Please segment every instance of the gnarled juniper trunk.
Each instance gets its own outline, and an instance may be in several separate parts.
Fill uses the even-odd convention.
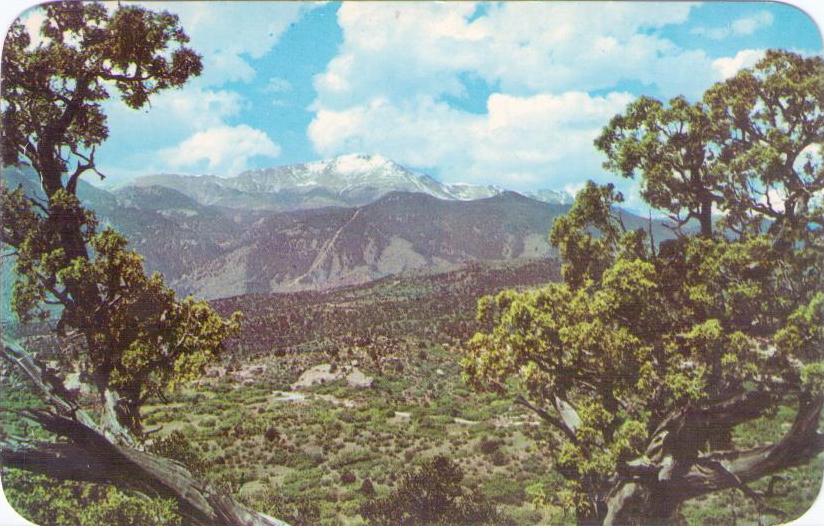
[[[679,524],[679,507],[684,500],[683,495],[678,489],[663,483],[651,481],[645,483],[633,480],[621,480],[617,483],[602,482],[598,490],[588,493],[589,501],[588,507],[576,512],[576,524],[583,526],[618,525],[666,525]]]
[[[32,357],[16,342],[4,336],[0,348],[0,359],[9,362],[42,393],[50,411],[34,410],[27,412],[25,416],[41,425],[45,430],[65,440],[45,442],[11,438],[0,439],[0,463],[6,467],[13,467],[46,475],[55,478],[116,485],[133,489],[148,495],[176,499],[183,519],[190,524],[223,525],[283,525],[282,521],[249,509],[232,498],[216,492],[198,480],[178,462],[149,453],[115,440],[74,402],[60,379],[53,375],[46,366]]]
[[[605,514],[600,524],[609,525],[667,525],[678,524],[679,507],[684,502],[684,497],[678,490],[666,485],[651,486],[632,482],[618,484],[603,505]]]
[[[748,395],[739,397],[710,408],[690,409],[669,418],[658,428],[644,457],[626,464],[621,468],[616,482],[603,504],[601,523],[607,525],[657,524],[662,525],[678,523],[679,507],[687,500],[724,489],[737,488],[753,500],[760,511],[768,513],[782,513],[770,509],[764,504],[762,495],[749,488],[748,483],[788,468],[806,463],[824,450],[824,435],[816,431],[824,402],[824,395],[802,394],[799,398],[795,420],[787,433],[776,443],[740,450],[704,451],[711,445],[708,427],[724,416],[729,427],[746,420],[748,408],[751,412],[766,402],[762,395]]]

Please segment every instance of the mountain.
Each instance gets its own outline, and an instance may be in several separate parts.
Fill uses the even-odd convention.
[[[438,273],[463,267],[474,262],[489,263],[553,257],[556,251],[548,244],[547,235],[555,218],[569,210],[569,205],[543,203],[513,192],[505,192],[489,198],[469,201],[442,200],[423,193],[393,192],[370,204],[352,208],[333,207],[276,214],[256,221],[246,230],[234,249],[200,265],[171,283],[178,291],[208,298],[216,298],[251,293],[321,290],[363,283],[391,275],[414,273]],[[646,220],[623,212],[624,224],[630,229],[646,227]],[[668,237],[660,225],[655,225],[656,241]]]
[[[147,269],[151,271],[159,271],[169,278],[177,277],[199,263],[205,262],[227,250],[239,239],[245,224],[258,218],[254,213],[238,213],[234,216],[221,209],[202,205],[179,192],[163,187],[125,188],[112,193],[80,180],[78,184],[78,196],[84,205],[95,212],[101,227],[112,226],[127,237],[131,246],[144,256]],[[4,185],[11,188],[22,186],[28,196],[44,197],[35,173],[28,167],[19,168],[3,167],[2,178]],[[11,270],[9,259],[3,259],[3,276],[4,286],[9,284]],[[3,289],[3,297],[7,298],[10,291],[7,287]]]
[[[494,197],[506,191],[503,188],[493,185],[484,186],[465,183],[454,183],[452,184],[444,184],[445,191],[448,195],[449,199],[462,200],[473,200]]]
[[[449,270],[474,261],[499,261],[523,258],[548,257],[551,253],[546,235],[555,217],[567,210],[566,206],[545,204],[514,193],[504,193],[491,198],[472,201],[441,200],[423,193],[393,192],[370,204],[354,208],[325,208],[276,214],[254,223],[243,235],[236,248],[200,266],[172,283],[178,291],[210,298],[257,292],[277,292],[330,288],[367,282],[384,276],[413,271],[432,273]]]
[[[204,205],[252,210],[287,211],[333,206],[348,207],[368,204],[391,192],[401,191],[422,193],[445,200],[472,200],[496,196],[505,191],[499,187],[459,183],[444,184],[426,175],[411,171],[400,165],[379,155],[349,154],[328,160],[247,171],[233,178],[222,178],[214,175],[192,176],[173,174],[158,174],[139,177],[129,187],[161,186],[176,190]],[[571,198],[563,192],[541,191],[534,198],[551,203],[571,203]]]
[[[214,298],[243,294],[327,289],[363,283],[395,274],[429,274],[457,269],[474,262],[501,262],[551,257],[554,253],[546,238],[554,219],[568,210],[570,205],[545,203],[516,193],[492,188],[493,196],[474,200],[456,199],[454,187],[447,198],[434,197],[430,192],[389,191],[368,204],[344,207],[334,206],[276,212],[202,203],[189,194],[164,186],[144,183],[110,192],[80,181],[77,195],[97,216],[102,225],[112,225],[127,236],[132,247],[145,257],[146,270],[160,272],[179,293]],[[23,185],[30,195],[42,195],[32,170],[3,169],[3,178],[7,186]],[[236,179],[248,186],[234,192],[273,191],[272,178],[260,176],[258,183],[249,175]],[[398,168],[395,176],[376,179],[375,189],[389,181],[427,182],[408,178],[409,174]],[[624,212],[624,222],[629,229],[648,226],[646,220]],[[369,187],[369,181],[352,177],[350,189]],[[3,259],[4,284],[10,279],[10,259]],[[668,235],[656,224],[656,241]],[[337,177],[329,176],[325,184],[339,183]],[[304,176],[296,173],[291,185]]]

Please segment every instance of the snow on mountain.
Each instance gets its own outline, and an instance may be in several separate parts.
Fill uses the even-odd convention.
[[[465,183],[454,183],[452,184],[444,184],[445,189],[453,199],[460,200],[472,200],[492,197],[500,194],[506,190],[502,188],[494,185],[483,186]]]
[[[281,192],[299,188],[304,190],[319,188],[341,195],[355,194],[369,189],[382,194],[394,191],[423,192],[439,198],[447,199],[451,198],[440,183],[426,175],[415,173],[390,160],[378,155],[349,154],[326,160],[307,163],[247,171],[234,178],[227,178],[224,183],[226,187],[248,192]]]
[[[505,189],[492,185],[477,185],[465,183],[442,183],[425,174],[412,171],[380,155],[348,154],[325,160],[246,171],[235,177],[225,178],[214,176],[190,176],[170,174],[149,175],[137,179],[132,185],[139,186],[159,185],[174,189],[205,205],[213,205],[260,210],[293,210],[332,206],[356,206],[370,203],[391,192],[420,192],[440,199],[467,201],[500,195]],[[571,198],[563,192],[545,190],[523,194],[550,203],[571,203]]]

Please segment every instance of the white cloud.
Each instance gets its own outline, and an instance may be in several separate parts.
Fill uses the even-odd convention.
[[[236,92],[228,90],[211,90],[192,85],[181,89],[167,91],[156,95],[151,102],[151,112],[155,114],[151,121],[156,127],[159,119],[176,123],[187,129],[201,129],[215,126],[221,123],[227,118],[237,115],[246,103],[243,97]]]
[[[486,114],[478,115],[462,112],[430,98],[421,98],[412,103],[397,105],[386,99],[375,99],[366,104],[339,111],[321,109],[309,128],[309,136],[318,151],[325,156],[357,151],[379,153],[407,165],[420,168],[439,168],[445,180],[504,184],[513,188],[527,189],[549,183],[558,190],[600,173],[600,161],[592,155],[592,143],[606,121],[630,103],[632,96],[625,93],[613,93],[603,97],[594,97],[582,92],[568,92],[558,95],[544,94],[522,97],[495,93],[488,98]]]
[[[738,18],[734,20],[727,26],[711,27],[700,26],[692,29],[691,33],[709,38],[715,40],[722,40],[730,37],[739,36],[748,36],[763,28],[771,26],[774,20],[773,15],[766,11],[761,11],[752,15]]]
[[[24,26],[31,40],[29,48],[35,48],[40,44],[46,42],[47,39],[41,35],[40,31],[42,24],[45,20],[45,14],[42,8],[38,7],[33,7],[25,12],[20,18],[20,20]]]
[[[315,8],[318,4],[305,2],[241,1],[224,2],[202,1],[179,2],[139,2],[143,6],[156,11],[167,10],[179,16],[181,25],[191,39],[190,46],[204,56],[204,71],[201,83],[218,85],[228,81],[239,81],[248,82],[256,75],[248,60],[260,58],[273,48],[284,32],[306,12]]]
[[[313,81],[318,95],[310,108],[316,113],[307,133],[316,151],[325,157],[354,151],[377,153],[414,167],[436,171],[444,180],[502,184],[517,189],[541,187],[575,190],[585,179],[616,181],[631,201],[638,202],[633,182],[621,180],[602,170],[603,157],[592,144],[603,126],[635,97],[618,89],[627,79],[648,86],[649,92],[666,98],[681,94],[696,100],[710,85],[757,61],[762,51],[748,50],[732,57],[715,60],[700,49],[684,49],[660,35],[660,28],[687,22],[693,3],[662,3],[653,9],[643,3],[509,2],[486,4],[482,13],[471,3],[343,3],[337,15],[344,36],[337,55]],[[469,76],[486,82],[493,92],[487,99],[485,112],[473,113],[447,103],[452,98],[466,96],[467,88],[461,80]],[[736,21],[735,31],[742,33],[759,29],[743,21]],[[756,25],[771,22],[757,16]]]
[[[244,125],[232,126],[219,126],[195,133],[175,147],[161,151],[161,156],[170,166],[190,170],[200,170],[204,169],[222,176],[232,176],[246,169],[249,159],[256,156],[275,158],[280,155],[280,147],[271,140],[265,132]]]
[[[722,76],[723,64],[716,65],[702,50],[686,50],[659,36],[658,28],[686,22],[693,4],[667,3],[650,10],[646,4],[615,2],[599,4],[577,3],[489,3],[478,17],[475,4],[448,3],[344,3],[337,13],[344,38],[337,55],[313,81],[318,95],[311,108],[316,112],[307,133],[316,151],[325,157],[354,151],[378,153],[414,167],[436,171],[446,180],[500,184],[523,189],[539,186],[573,189],[587,178],[615,180],[601,168],[602,159],[592,142],[609,119],[626,107],[633,97],[616,89],[625,79],[643,83],[667,97],[683,93],[695,98]],[[462,79],[468,74],[494,87],[483,113],[472,113],[449,105],[444,98],[466,96]],[[608,93],[603,96],[590,95],[596,90]]]
[[[665,92],[671,93],[681,85],[668,78],[679,70],[689,70],[688,78],[693,79],[711,73],[710,60],[702,53],[688,52],[646,30],[684,22],[692,6],[686,3],[661,4],[650,10],[648,5],[617,2],[599,4],[595,13],[591,3],[514,2],[488,5],[483,16],[471,19],[476,6],[470,3],[344,3],[338,12],[338,21],[345,35],[339,54],[315,80],[320,102],[326,107],[343,108],[352,103],[382,95],[397,99],[420,93],[460,95],[464,90],[458,74],[471,71],[490,84],[498,84],[503,92],[521,95],[545,91],[609,89],[622,79],[639,78],[644,82],[662,84]]]
[[[734,76],[740,69],[753,67],[765,54],[765,50],[759,50],[747,49],[739,51],[734,57],[723,57],[715,60],[712,64],[714,69],[718,72],[722,79],[727,79]]]
[[[744,17],[734,20],[731,26],[733,34],[738,35],[750,35],[762,28],[771,26],[773,22],[773,16],[770,12],[762,11],[749,17]]]
[[[131,109],[116,99],[105,101],[104,107],[111,138],[117,139],[103,144],[98,154],[98,162],[104,173],[108,175],[112,184],[132,175],[167,170],[164,166],[159,164],[158,150],[178,143],[196,132],[225,125],[226,121],[238,115],[248,102],[236,92],[225,90],[210,90],[194,85],[187,85],[181,89],[168,90],[155,95],[148,106],[138,110]],[[133,171],[124,171],[130,167]]]
[[[188,45],[203,56],[204,69],[201,76],[190,79],[182,89],[165,91],[152,97],[151,104],[141,110],[131,110],[115,99],[104,103],[112,137],[118,138],[116,146],[104,145],[98,156],[101,166],[114,183],[139,174],[167,170],[165,163],[172,159],[182,162],[188,158],[176,149],[185,144],[197,147],[196,143],[185,143],[195,137],[200,143],[233,129],[237,140],[243,128],[228,126],[250,102],[236,91],[220,88],[223,84],[234,81],[251,82],[257,75],[249,60],[260,58],[273,48],[287,29],[317,4],[300,2],[134,2],[154,11],[167,10],[179,16],[180,24],[191,39]],[[250,133],[246,126],[245,139],[255,141],[239,143],[249,152],[239,152],[236,164],[228,159],[229,154],[225,149],[187,166],[219,171],[236,171],[242,169],[252,155],[277,156],[277,146],[271,139]],[[116,8],[115,2],[107,2],[109,9]]]
[[[317,2],[201,1],[143,1],[121,2],[123,4],[139,5],[153,11],[168,11],[179,16],[180,24],[190,39],[189,45],[204,57],[204,72],[201,83],[219,85],[229,81],[250,81],[256,73],[247,60],[260,58],[273,48],[285,31],[307,12],[319,6]],[[21,18],[33,40],[33,45],[43,41],[38,30],[45,17],[39,5],[27,11]],[[120,2],[104,1],[104,5],[111,11],[117,8]]]

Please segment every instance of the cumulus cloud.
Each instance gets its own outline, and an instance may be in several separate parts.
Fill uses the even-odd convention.
[[[734,57],[723,57],[713,61],[713,67],[719,74],[722,79],[727,79],[734,76],[740,69],[753,67],[765,54],[765,50],[746,49],[739,51]]]
[[[162,163],[163,158],[157,154],[159,150],[178,143],[197,132],[224,125],[238,114],[249,103],[234,91],[206,89],[193,84],[180,89],[163,92],[153,97],[149,106],[138,110],[132,109],[115,99],[104,102],[104,108],[111,137],[117,140],[104,143],[98,154],[98,162],[107,177],[106,184],[116,184],[130,177],[153,172],[163,171],[167,169]]]
[[[763,28],[771,26],[774,20],[773,15],[766,11],[761,11],[751,15],[738,18],[732,21],[729,25],[716,27],[708,27],[700,26],[692,29],[691,33],[709,38],[715,40],[722,40],[730,37],[751,35]]]
[[[316,151],[324,157],[354,151],[380,153],[407,165],[437,171],[445,180],[496,183],[525,189],[539,185],[572,189],[584,179],[603,177],[602,160],[591,144],[605,123],[631,101],[633,97],[617,88],[623,80],[634,79],[667,97],[682,93],[695,97],[722,74],[702,50],[686,50],[659,36],[656,29],[686,22],[693,4],[673,3],[650,9],[646,5],[619,2],[599,4],[596,15],[590,3],[485,3],[482,11],[471,3],[422,3],[402,4],[344,3],[337,13],[344,37],[338,54],[313,81],[318,95],[311,108],[316,112],[307,133]],[[468,74],[492,87],[484,113],[469,113],[447,103],[448,98],[467,95],[463,80]]]
[[[274,158],[280,155],[280,147],[271,140],[263,131],[244,125],[239,125],[234,127],[226,126],[213,127],[196,133],[173,148],[161,150],[161,156],[170,166],[190,170],[207,170],[221,176],[232,176],[246,169],[250,158],[260,156]]]
[[[202,55],[204,66],[203,75],[190,79],[181,89],[165,91],[153,97],[149,106],[139,110],[130,109],[115,99],[105,103],[111,135],[118,138],[117,145],[104,145],[98,158],[113,183],[135,175],[167,170],[165,163],[175,159],[179,168],[195,169],[199,167],[215,171],[236,171],[245,167],[250,157],[257,155],[275,156],[279,147],[258,130],[229,126],[250,103],[237,89],[222,88],[228,82],[251,82],[257,75],[250,61],[263,56],[275,46],[285,31],[317,4],[300,2],[133,2],[155,11],[167,10],[179,16],[181,25],[191,39],[189,45]],[[245,151],[238,153],[236,164],[231,162],[227,146],[210,156],[203,156],[193,163],[184,162],[188,156],[178,150],[184,145],[193,147],[192,153],[197,153],[197,145],[219,137],[238,140]],[[106,4],[113,10],[117,5],[112,2]],[[287,85],[280,83],[279,88],[283,90]],[[227,130],[232,130],[234,135],[229,137]]]
[[[343,4],[338,12],[338,21],[345,35],[340,53],[316,79],[315,86],[324,105],[342,107],[365,97],[390,94],[397,99],[421,92],[460,95],[463,89],[459,74],[470,70],[488,83],[500,86],[503,92],[521,95],[543,91],[592,90],[610,88],[623,78],[640,78],[642,82],[667,84],[667,91],[677,87],[677,80],[668,85],[667,75],[700,63],[698,68],[692,68],[691,78],[711,70],[708,58],[701,53],[687,52],[648,31],[685,21],[692,6],[686,3],[663,4],[651,10],[646,5],[617,2],[599,5],[596,17],[592,6],[585,3],[512,3],[490,4],[481,16],[473,17],[478,6],[468,3],[443,3],[393,4],[356,2]]]
[[[247,60],[259,58],[273,48],[284,32],[306,12],[316,7],[315,3],[301,2],[242,1],[232,2],[193,1],[192,2],[139,2],[152,10],[167,10],[178,15],[182,26],[191,38],[190,45],[204,56],[204,71],[201,81],[205,84],[218,85],[230,81],[250,82],[256,73]]]
[[[661,36],[660,28],[687,22],[693,4],[677,2],[656,5],[654,10],[644,3],[609,2],[596,5],[589,3],[508,2],[478,5],[469,3],[343,3],[337,14],[344,38],[337,55],[313,81],[318,96],[311,107],[315,114],[307,133],[317,153],[328,156],[354,151],[379,153],[416,168],[431,169],[446,180],[501,184],[526,190],[537,185],[574,190],[586,178],[615,180],[601,168],[603,159],[592,143],[606,122],[634,98],[620,88],[626,79],[648,86],[647,92],[665,98],[681,94],[697,99],[708,86],[755,62],[762,52],[750,49],[733,57],[715,60],[700,49],[686,49]],[[448,103],[467,95],[466,76],[479,80],[489,90],[485,111],[474,113]],[[736,21],[734,30],[741,33],[758,29],[745,21]],[[631,182],[622,182],[624,189],[631,192]],[[756,25],[770,22],[756,17]]]
[[[107,111],[110,121],[125,128],[143,125],[168,132],[174,131],[187,132],[219,125],[227,118],[237,115],[247,103],[241,95],[234,91],[206,89],[196,85],[191,85],[183,88],[159,93],[153,97],[149,107],[141,110],[133,110],[114,100],[109,100]]]
[[[375,99],[365,104],[338,111],[321,110],[309,127],[309,136],[320,153],[326,156],[352,151],[377,152],[407,165],[424,169],[439,169],[446,180],[505,184],[515,188],[529,189],[549,180],[557,188],[573,185],[599,172],[600,161],[592,156],[592,143],[606,121],[630,102],[633,96],[625,93],[613,93],[603,97],[594,97],[582,92],[567,92],[559,95],[543,94],[522,97],[495,93],[488,98],[486,114],[478,115],[460,111],[430,98],[421,98],[412,103],[397,105],[384,98]]]

